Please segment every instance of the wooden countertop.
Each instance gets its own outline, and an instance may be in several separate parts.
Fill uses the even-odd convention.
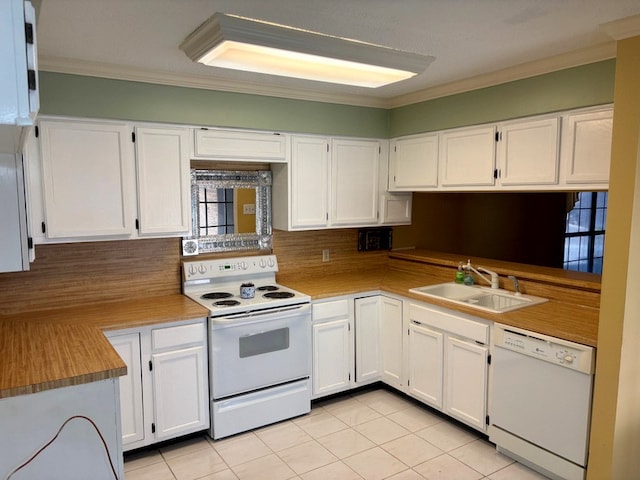
[[[558,271],[558,276],[553,275],[555,269],[527,266],[491,261],[485,265],[494,269],[501,275],[514,271],[519,277],[545,283],[545,289],[554,288],[547,285],[555,283],[564,287],[568,286],[572,291],[583,289],[587,299],[585,306],[575,302],[580,298],[580,292],[569,297],[574,303],[552,299],[545,303],[505,313],[495,314],[409,292],[411,288],[451,281],[461,256],[455,256],[440,258],[437,254],[412,250],[407,252],[391,253],[389,257],[421,264],[415,271],[393,268],[357,271],[318,277],[290,275],[277,278],[280,283],[309,294],[313,301],[335,296],[369,292],[384,292],[458,311],[496,322],[560,338],[593,347],[597,347],[599,309],[594,307],[592,297],[599,294],[600,285],[592,276],[570,272]],[[449,267],[445,276],[430,269],[431,265],[443,265]]]
[[[177,294],[165,296],[73,307],[48,311],[25,312],[20,314],[0,316],[0,398],[32,393],[45,390],[117,377],[126,374],[126,366],[104,335],[103,330],[138,327],[160,323],[206,317],[209,311],[185,297]]]
[[[126,366],[103,334],[105,330],[140,327],[162,323],[206,317],[209,311],[181,294],[162,296],[0,316],[0,398],[32,393],[45,390],[117,377],[126,373]],[[563,286],[562,293],[547,303],[501,314],[493,314],[410,293],[411,288],[452,280],[452,273],[460,260],[458,256],[419,251],[390,252],[389,267],[344,272],[322,276],[298,274],[278,275],[278,282],[310,295],[313,300],[370,292],[384,292],[440,306],[497,322],[597,347],[599,283],[590,276],[492,261],[483,263],[503,276],[514,271],[523,279],[537,282],[547,289]]]

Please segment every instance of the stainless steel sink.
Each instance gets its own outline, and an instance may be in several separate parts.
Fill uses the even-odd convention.
[[[420,287],[410,289],[410,292],[486,311],[494,313],[501,313],[518,309],[546,302],[548,299],[525,294],[517,295],[515,293],[501,289],[492,289],[480,286],[469,286],[450,282]]]

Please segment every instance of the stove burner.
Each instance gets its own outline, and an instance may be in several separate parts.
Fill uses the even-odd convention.
[[[200,297],[203,299],[211,300],[216,299],[220,299],[229,298],[233,296],[233,294],[228,292],[211,292],[209,293],[204,294]]]
[[[236,300],[221,300],[214,302],[213,305],[218,306],[235,306],[240,305],[240,302]]]
[[[274,291],[279,289],[279,287],[272,285],[267,285],[256,288],[259,291],[267,291],[269,292]]]
[[[270,292],[263,295],[264,298],[275,299],[284,299],[294,297],[295,294],[290,292],[280,291],[276,291],[274,292]]]

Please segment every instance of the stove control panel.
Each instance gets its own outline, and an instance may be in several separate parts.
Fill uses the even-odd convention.
[[[230,278],[235,276],[265,273],[274,273],[278,271],[277,259],[275,255],[263,255],[261,256],[239,257],[234,258],[220,259],[187,261],[183,262],[183,267],[184,279],[188,281],[193,280],[199,280],[217,278]]]

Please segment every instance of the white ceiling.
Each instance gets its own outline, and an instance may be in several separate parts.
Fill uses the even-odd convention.
[[[395,106],[608,58],[615,56],[615,44],[600,26],[605,23],[640,14],[640,0],[285,0],[40,0],[37,30],[40,68],[46,70],[235,91],[371,106]],[[216,11],[250,17],[436,57],[424,73],[405,81],[377,89],[368,89],[218,69],[195,64],[178,47],[182,40]]]

